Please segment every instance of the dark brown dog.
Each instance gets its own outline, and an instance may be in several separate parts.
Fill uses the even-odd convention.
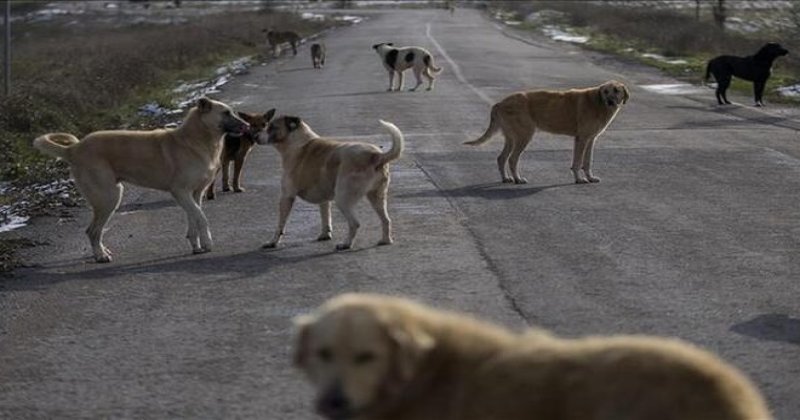
[[[265,129],[268,124],[275,114],[275,109],[272,109],[262,114],[252,114],[244,112],[237,112],[238,116],[250,124],[250,129],[240,135],[226,135],[224,141],[224,146],[221,154],[220,161],[221,167],[217,169],[222,171],[222,192],[230,191],[229,172],[230,163],[234,162],[233,187],[234,192],[243,192],[244,190],[241,186],[241,178],[244,163],[250,151],[256,142],[256,138],[259,132]],[[206,198],[209,200],[215,199],[214,180],[208,187],[206,193]]]
[[[716,95],[719,105],[732,103],[727,99],[726,92],[733,76],[745,80],[753,82],[755,106],[759,107],[763,106],[763,94],[767,80],[770,76],[773,63],[778,57],[787,55],[788,51],[777,43],[771,42],[766,44],[755,54],[751,56],[741,57],[725,55],[716,57],[708,62],[705,77],[706,82],[712,73],[717,82]]]

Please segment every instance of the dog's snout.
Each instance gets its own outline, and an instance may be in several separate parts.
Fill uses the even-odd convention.
[[[349,400],[340,385],[334,385],[323,395],[321,397],[318,402],[318,411],[325,416],[332,419],[342,419],[347,418],[352,408]]]

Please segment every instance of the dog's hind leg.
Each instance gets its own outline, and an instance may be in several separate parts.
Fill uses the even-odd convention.
[[[588,143],[586,146],[584,155],[582,168],[585,175],[587,179],[590,183],[597,183],[601,181],[601,179],[593,175],[591,169],[592,162],[593,150],[597,136],[592,136],[594,137],[589,138]]]
[[[416,91],[418,87],[422,84],[422,78],[421,76],[422,72],[419,68],[415,67],[414,66],[413,71],[414,75],[416,79],[416,84],[412,89],[411,87],[410,91]]]
[[[107,263],[112,261],[111,252],[103,245],[103,238],[106,225],[118,207],[122,197],[123,187],[120,183],[116,183],[101,181],[103,185],[97,184],[89,185],[79,182],[76,176],[76,183],[80,191],[83,192],[93,211],[93,218],[86,232],[92,247],[95,261],[99,263]],[[105,179],[114,180],[113,176]]]
[[[380,218],[382,225],[382,238],[378,243],[378,245],[388,245],[393,243],[391,221],[387,209],[387,200],[388,178],[384,178],[376,188],[367,193],[367,197],[370,203]]]
[[[434,88],[435,78],[430,72],[430,70],[427,66],[422,73],[428,80],[429,81],[428,86],[426,90],[430,91]]]
[[[354,209],[357,202],[365,193],[365,186],[359,184],[363,181],[351,177],[348,180],[341,177],[336,181],[335,198],[335,203],[344,216],[348,223],[348,235],[344,242],[336,245],[336,250],[346,250],[351,248],[359,228],[360,224],[355,215]]]
[[[501,152],[497,158],[497,163],[498,167],[501,177],[502,183],[513,183],[513,178],[508,174],[507,169],[509,157],[512,149],[511,139],[506,135],[504,130],[505,143],[503,148]]]
[[[236,159],[234,163],[233,188],[234,192],[243,192],[246,190],[241,187],[241,182],[243,166],[247,156],[246,154]]]
[[[394,87],[394,80],[395,72],[394,70],[390,70],[389,73],[389,88],[386,90],[389,92],[393,91]]]
[[[195,200],[194,196],[197,195],[197,191],[189,192],[181,190],[179,191],[172,191],[173,196],[179,205],[183,208],[187,215],[187,221],[188,225],[187,234],[187,238],[192,248],[193,253],[197,254],[211,251],[212,247],[212,240],[207,219],[200,206],[199,202]]]
[[[319,241],[324,241],[332,239],[332,226],[331,205],[331,201],[326,201],[319,205],[321,220],[321,232],[317,239]]]
[[[215,199],[215,188],[214,184],[216,181],[217,175],[221,169],[217,169],[211,181],[207,187],[206,192],[206,198],[207,200],[211,200]]]
[[[575,183],[580,184],[590,183],[589,181],[581,172],[586,154],[587,147],[590,139],[585,136],[576,136],[574,141],[573,158],[571,169],[575,178]]]
[[[726,104],[732,104],[727,98],[726,92],[731,82],[731,77],[722,77],[717,80],[717,84],[716,94],[719,105]]]
[[[511,151],[509,163],[510,170],[513,177],[513,181],[517,184],[525,184],[529,181],[521,176],[518,167],[519,160],[523,152],[531,140],[534,133],[534,129],[520,128],[515,131],[515,140]]]
[[[402,91],[404,86],[404,72],[402,71],[397,71],[398,75],[398,82],[399,80],[397,91]]]

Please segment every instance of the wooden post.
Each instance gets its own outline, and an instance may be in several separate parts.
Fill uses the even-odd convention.
[[[9,0],[5,0],[4,23],[5,34],[4,39],[4,92],[5,96],[8,96],[10,92],[11,66],[11,24],[10,19],[11,1]]]

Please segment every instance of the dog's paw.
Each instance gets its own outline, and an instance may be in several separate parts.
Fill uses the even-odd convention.
[[[112,258],[111,255],[106,255],[108,254],[105,255],[95,256],[95,261],[98,263],[108,263],[112,262]]]
[[[434,88],[431,87],[429,87],[425,89],[427,90],[425,91],[430,91]]]
[[[231,190],[229,186],[223,186],[222,189],[223,192],[229,192]]]
[[[237,193],[245,192],[246,190],[244,188],[240,187],[235,187],[234,186],[233,191]]]
[[[510,177],[505,177],[502,179],[502,183],[514,183],[514,179]]]
[[[317,237],[317,241],[327,241],[332,239],[332,233],[330,232],[324,232],[326,233],[322,233]]]
[[[384,239],[380,240],[377,244],[379,246],[389,245],[393,244],[393,239],[389,238],[388,239]]]
[[[341,243],[343,244],[337,244],[335,248],[338,251],[342,251],[351,249],[351,244]]]
[[[598,183],[602,180],[599,177],[591,176],[587,178],[590,183]]]
[[[203,254],[206,253],[211,252],[211,248],[209,247],[200,247],[202,248],[193,249],[192,253],[195,255]]]
[[[389,92],[393,92],[394,90],[393,88],[389,88],[385,91]]]
[[[211,193],[213,194],[207,194],[206,196],[206,200],[214,200],[216,198],[215,194]]]
[[[278,244],[275,242],[269,242],[261,246],[262,249],[276,249]]]
[[[528,182],[527,178],[521,177],[519,178],[514,179],[514,183],[517,184],[527,184]]]
[[[575,181],[576,184],[588,184],[589,182],[589,180],[585,178],[576,178]]]

